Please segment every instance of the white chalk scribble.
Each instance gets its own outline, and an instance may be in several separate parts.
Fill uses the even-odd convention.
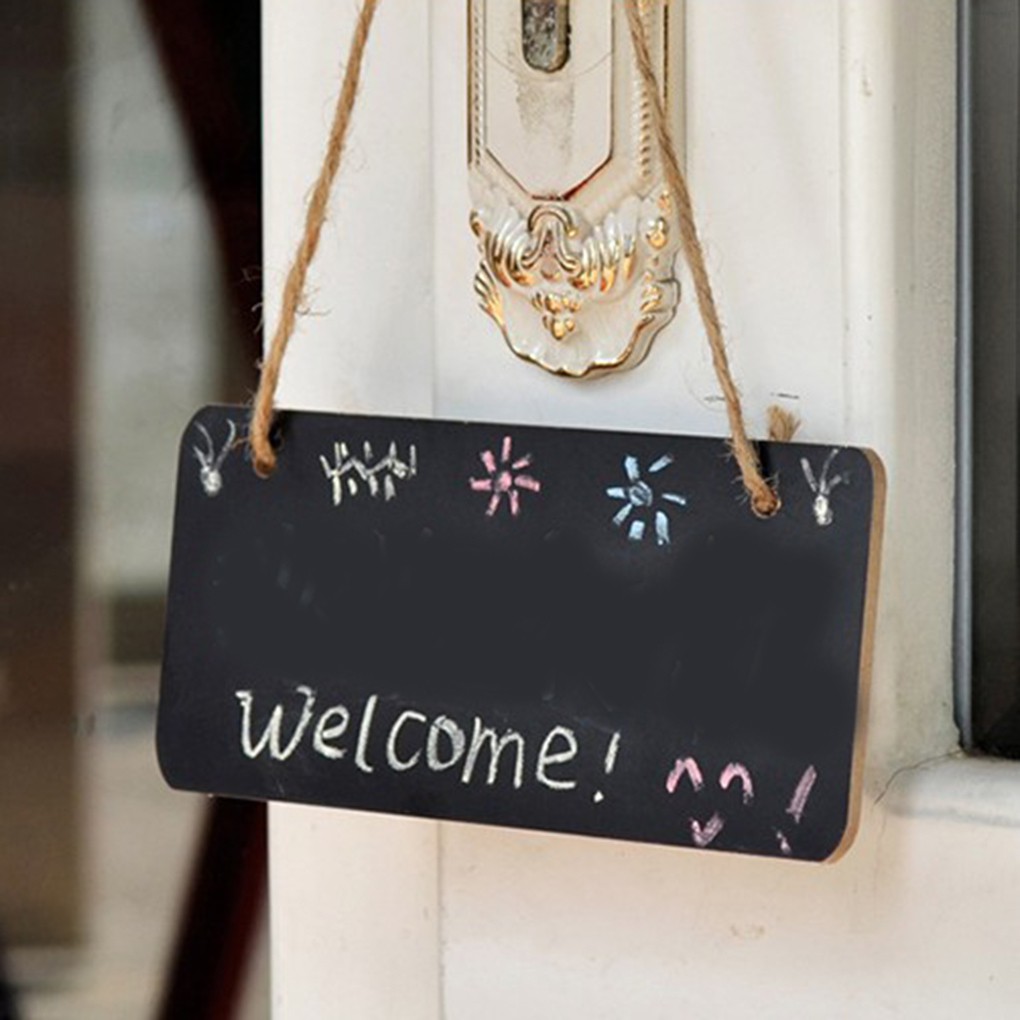
[[[625,504],[613,518],[614,525],[621,527],[629,520],[628,539],[636,542],[643,541],[649,522],[654,524],[656,544],[661,547],[671,544],[670,519],[661,503],[683,508],[687,506],[687,497],[676,492],[657,492],[649,480],[644,479],[637,457],[627,456],[624,460],[624,469],[627,480],[626,485],[607,488],[606,495]],[[656,475],[673,464],[673,456],[666,454],[654,461],[647,469],[648,476]]]
[[[202,435],[205,443],[205,450],[194,445],[193,452],[200,465],[199,480],[206,495],[215,498],[223,489],[222,466],[227,457],[236,444],[238,430],[234,421],[228,421],[228,438],[218,453],[209,430],[201,423],[196,422],[195,426]]]
[[[830,498],[832,492],[838,485],[849,482],[848,475],[842,474],[829,478],[829,471],[835,459],[841,451],[837,448],[833,448],[824,462],[820,474],[816,476],[807,457],[801,458],[801,466],[808,485],[815,496],[812,508],[818,527],[829,527],[834,519]]]
[[[334,443],[334,459],[332,463],[324,456],[319,457],[326,478],[331,484],[333,506],[341,506],[345,495],[353,497],[364,489],[373,498],[378,498],[381,494],[387,503],[397,495],[396,483],[414,478],[417,474],[417,449],[411,444],[406,461],[399,456],[396,442],[391,443],[387,452],[382,458],[377,459],[370,442],[364,441],[360,455],[352,454],[346,442],[341,441]]]

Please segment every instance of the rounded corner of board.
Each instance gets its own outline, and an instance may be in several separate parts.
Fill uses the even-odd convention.
[[[824,856],[816,858],[811,862],[821,865],[833,865],[841,862],[855,845],[860,831],[861,816],[860,793],[852,794],[853,800],[840,838],[832,850]]]
[[[882,457],[873,449],[864,447],[860,451],[867,461],[871,470],[872,474],[876,502],[884,501],[887,487],[887,471]]]
[[[155,742],[156,760],[162,779],[169,788],[179,791],[187,790],[188,786],[177,774],[171,757],[165,747],[164,727],[161,723],[157,722]]]
[[[847,829],[843,837],[832,852],[827,855],[809,863],[813,863],[823,866],[831,866],[840,863],[850,851],[855,843],[858,834],[856,825]]]

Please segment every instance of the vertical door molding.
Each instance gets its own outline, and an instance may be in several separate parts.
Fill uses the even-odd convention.
[[[366,57],[363,81],[348,150],[308,292],[309,307],[291,344],[278,393],[280,406],[427,416],[432,410],[433,315],[429,50],[431,3],[400,1],[381,4]],[[270,810],[271,965],[274,1020],[305,1020],[309,1017],[348,1016],[366,1020],[438,1020],[441,1015],[438,888],[438,825],[431,822],[274,804]],[[318,170],[357,5],[324,0],[264,0],[266,183],[266,322],[275,323],[282,282],[299,235],[308,190]]]

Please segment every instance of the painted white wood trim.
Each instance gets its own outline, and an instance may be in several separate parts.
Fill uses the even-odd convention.
[[[426,3],[382,3],[366,59],[364,81],[346,161],[309,289],[309,310],[291,344],[280,387],[280,406],[428,415],[433,404],[432,174],[429,77],[430,6]],[[270,812],[271,955],[273,1014],[276,1020],[345,1016],[368,1020],[436,1020],[441,1014],[438,927],[438,828],[435,823],[274,805]],[[300,233],[306,197],[320,164],[356,6],[331,0],[269,0],[264,4],[265,94],[266,322],[275,324],[282,281]]]
[[[951,761],[933,768],[921,763],[952,750],[950,665],[952,557],[954,2],[935,0],[688,0],[688,157],[699,214],[752,421],[776,393],[793,394],[809,440],[872,443],[890,467],[889,519],[868,763],[869,790],[860,841],[839,865],[823,868],[464,826],[403,822],[298,808],[272,808],[273,967],[277,1018],[338,1015],[451,1018],[670,1018],[696,1012],[735,1018],[1008,1016],[1020,993],[1013,949],[1020,934],[1020,783],[1016,767]],[[475,255],[467,224],[464,0],[393,0],[383,6],[363,98],[389,119],[359,119],[334,231],[319,270],[316,306],[330,315],[308,319],[285,378],[289,403],[525,421],[614,425],[724,434],[710,368],[690,301],[639,371],[586,386],[564,385],[512,360],[470,294]],[[290,249],[321,145],[353,4],[267,0],[269,294]]]

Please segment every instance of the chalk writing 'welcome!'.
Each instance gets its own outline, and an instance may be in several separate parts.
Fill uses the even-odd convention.
[[[377,767],[400,773],[420,768],[436,772],[455,771],[464,785],[475,782],[493,786],[501,779],[519,790],[528,778],[553,791],[575,790],[577,782],[570,769],[580,750],[575,730],[558,724],[548,730],[536,748],[529,747],[523,734],[508,728],[499,732],[478,716],[466,727],[446,715],[429,716],[408,707],[383,720],[378,695],[372,695],[353,712],[343,703],[320,708],[317,691],[303,684],[295,689],[300,699],[290,707],[278,702],[258,724],[254,693],[248,689],[234,692],[241,707],[240,746],[244,755],[253,760],[266,755],[277,761],[288,761],[304,743],[324,759],[337,762],[351,756],[355,767],[363,773],[374,773]],[[620,734],[613,734],[605,758],[605,770],[608,775],[615,764]],[[370,747],[378,747],[379,736],[385,735],[384,750],[373,757]]]

